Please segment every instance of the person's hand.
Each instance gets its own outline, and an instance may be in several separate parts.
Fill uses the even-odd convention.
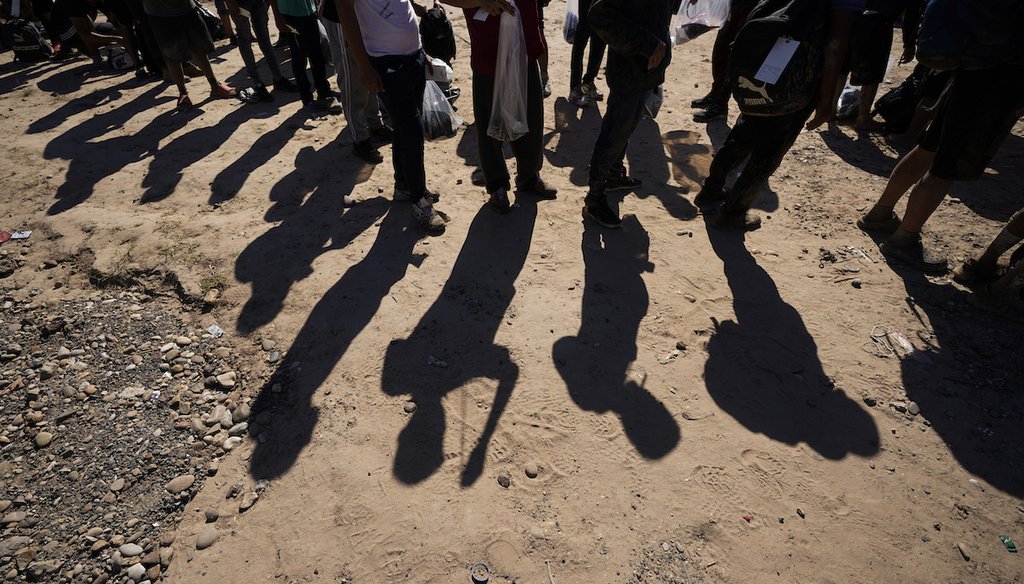
[[[916,54],[916,47],[912,45],[905,48],[903,53],[899,61],[899,64],[905,64],[910,63],[915,60]]]
[[[384,91],[383,84],[379,74],[373,66],[368,63],[367,64],[358,66],[358,72],[359,80],[368,91],[375,93],[380,93]]]
[[[655,50],[648,59],[647,70],[652,70],[658,67],[663,61],[666,55],[667,48],[664,42],[659,41],[658,45]]]
[[[512,15],[515,15],[515,8],[506,0],[480,0],[480,8],[489,14],[495,16],[499,15],[503,12],[506,12]]]
[[[834,103],[831,108],[824,106],[819,106],[814,115],[806,124],[806,130],[813,130],[835,119],[837,111]]]

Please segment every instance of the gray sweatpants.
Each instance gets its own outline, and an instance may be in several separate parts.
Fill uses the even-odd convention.
[[[238,48],[249,76],[255,85],[263,85],[251,45],[255,32],[255,38],[266,60],[272,74],[272,80],[279,80],[282,76],[279,65],[270,39],[268,27],[268,4],[263,0],[250,0],[248,9],[251,16],[247,17],[243,14],[231,15],[238,39]]]
[[[366,89],[359,80],[357,66],[353,57],[344,40],[341,25],[326,19],[320,18],[326,30],[331,50],[333,63],[337,74],[337,81],[341,94],[344,111],[354,142],[361,142],[370,138],[370,129],[380,129],[383,125],[380,114],[378,99],[376,94]]]

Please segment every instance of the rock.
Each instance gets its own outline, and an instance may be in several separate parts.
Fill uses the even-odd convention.
[[[46,431],[42,431],[37,434],[35,438],[35,443],[38,448],[44,448],[50,445],[54,438],[54,434]]]
[[[247,421],[251,414],[250,407],[246,404],[239,404],[232,413],[231,417],[233,424],[238,424]]]
[[[920,414],[920,409],[919,405],[915,402],[912,401],[907,404],[907,412],[912,415],[916,415]]]
[[[532,462],[525,465],[524,470],[527,477],[532,479],[537,477],[539,473],[539,466],[535,463]]]
[[[90,546],[90,552],[95,554],[109,547],[111,545],[105,540],[99,539]]]
[[[219,510],[213,508],[205,509],[204,516],[207,523],[212,523],[217,521],[219,517]]]
[[[797,508],[796,511],[798,515],[801,519],[804,519],[806,516],[805,512],[800,508]]]
[[[195,481],[195,477],[190,474],[185,474],[174,478],[165,485],[165,489],[172,494],[177,494],[191,487]]]
[[[905,402],[890,402],[890,406],[898,412],[903,413],[907,413],[907,406]]]
[[[173,557],[174,550],[170,547],[161,547],[159,551],[159,555],[160,565],[165,568],[169,566],[170,562]]]
[[[249,426],[247,422],[241,422],[234,425],[229,428],[228,432],[230,436],[240,436],[244,435],[247,431]]]
[[[130,579],[134,582],[140,582],[144,579],[146,574],[146,569],[141,563],[137,563],[132,565],[128,568],[126,573]]]
[[[957,542],[956,547],[957,549],[965,561],[970,561],[971,557],[969,552],[969,548],[965,544]]]
[[[262,349],[265,351],[271,351],[275,349],[277,345],[275,341],[268,339],[264,339],[261,343]]]
[[[271,364],[278,363],[276,362],[280,361],[281,356],[279,351],[271,351],[267,357],[267,362]]]
[[[161,347],[160,350],[161,353],[166,353],[176,347],[175,343],[167,343]]]
[[[230,371],[216,376],[217,383],[222,387],[226,389],[232,388],[236,385],[237,375],[234,371]]]
[[[160,559],[161,551],[159,547],[158,547],[142,557],[141,561],[142,565],[147,566],[152,566],[160,564]]]
[[[144,553],[144,549],[137,544],[133,543],[127,543],[120,546],[118,549],[122,557],[129,557],[140,556]]]
[[[851,282],[852,287],[856,289],[861,289],[862,287],[862,281],[859,279],[854,278]]]
[[[119,492],[124,489],[126,485],[125,480],[121,478],[118,478],[113,481],[109,487],[109,490],[113,492]]]
[[[15,523],[19,523],[25,520],[27,515],[25,511],[14,511],[6,514],[0,520],[0,524],[5,525],[9,525]]]
[[[246,491],[242,496],[239,503],[239,511],[244,512],[251,508],[259,499],[259,495],[254,491]]]
[[[186,336],[178,336],[175,341],[178,346],[182,347],[190,345],[192,342],[190,338]]]
[[[202,550],[208,548],[215,543],[219,535],[215,528],[211,526],[205,526],[200,532],[197,537],[196,544],[196,550]]]
[[[877,405],[877,401],[875,398],[871,397],[864,397],[862,398],[864,402],[864,403],[870,407],[874,407]]]
[[[410,414],[415,412],[417,408],[417,403],[410,401],[404,403],[403,409],[406,413],[410,413]]]
[[[510,477],[506,474],[502,473],[503,474],[498,475],[497,480],[498,484],[502,487],[506,489],[510,487],[511,481]]]
[[[7,557],[13,555],[18,550],[30,544],[31,542],[31,538],[24,536],[15,536],[0,540],[0,557]]]
[[[231,436],[224,441],[222,447],[226,451],[231,451],[242,443],[242,438],[238,436]]]

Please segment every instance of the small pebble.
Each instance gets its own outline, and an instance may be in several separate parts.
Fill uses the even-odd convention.
[[[510,477],[506,474],[502,474],[498,475],[497,480],[498,484],[502,487],[506,489],[510,487],[511,481]]]
[[[527,477],[532,479],[537,477],[539,474],[539,468],[537,464],[532,462],[525,465],[524,470]]]

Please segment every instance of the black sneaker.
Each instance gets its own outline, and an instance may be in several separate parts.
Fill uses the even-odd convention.
[[[713,103],[719,100],[712,94],[710,93],[702,97],[695,99],[691,101],[691,107],[697,109],[704,109]]]
[[[726,118],[728,114],[728,107],[726,104],[716,103],[712,103],[702,110],[693,115],[693,121],[700,123],[706,123],[717,120]]]
[[[284,77],[273,80],[274,91],[278,91],[297,92],[298,88],[296,84],[292,81]]]
[[[723,189],[714,189],[703,186],[693,200],[693,204],[701,210],[707,210],[719,205],[725,201],[726,195]]]
[[[270,102],[274,101],[273,97],[264,85],[261,84],[254,87],[255,96],[259,101],[264,102]]]
[[[622,221],[610,207],[604,197],[596,198],[592,198],[588,197],[584,202],[582,213],[584,217],[592,220],[598,224],[607,228],[617,229],[622,227]]]
[[[641,180],[630,177],[624,173],[621,173],[605,180],[604,187],[605,192],[611,192],[631,190],[636,188],[642,184]]]
[[[355,156],[371,164],[381,164],[384,160],[379,151],[373,146],[369,139],[353,143],[353,152]]]

